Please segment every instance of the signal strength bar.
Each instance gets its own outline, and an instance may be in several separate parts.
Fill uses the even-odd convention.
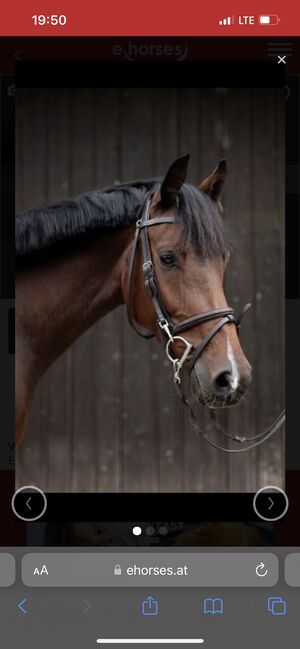
[[[219,20],[219,25],[223,26],[232,25],[234,24],[234,17],[232,16],[230,16],[223,19]]]

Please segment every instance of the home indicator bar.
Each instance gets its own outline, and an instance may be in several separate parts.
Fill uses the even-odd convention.
[[[146,639],[97,639],[97,644],[201,644],[205,643],[203,639],[152,639],[148,638]]]

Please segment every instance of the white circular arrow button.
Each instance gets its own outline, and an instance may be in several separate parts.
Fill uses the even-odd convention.
[[[268,570],[263,562],[261,562],[256,568],[256,572],[257,576],[261,577],[265,577],[268,573]]]

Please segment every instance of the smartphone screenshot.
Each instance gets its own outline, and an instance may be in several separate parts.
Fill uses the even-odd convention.
[[[299,296],[299,174],[300,10],[277,2],[267,7],[256,0],[245,10],[232,0],[229,6],[205,7],[194,1],[142,4],[132,0],[102,6],[91,0],[82,5],[63,0],[58,4],[29,2],[1,10],[0,41],[0,127],[1,173],[0,248],[1,395],[0,472],[0,645],[5,649],[88,649],[99,646],[202,645],[208,649],[295,649],[299,647],[300,531],[299,522],[300,448],[298,428]]]

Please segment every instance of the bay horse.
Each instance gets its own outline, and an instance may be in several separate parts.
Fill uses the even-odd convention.
[[[174,160],[163,180],[157,178],[135,181],[84,194],[74,199],[39,208],[30,209],[16,217],[16,244],[17,262],[16,285],[16,441],[19,445],[25,434],[27,417],[37,383],[50,366],[85,331],[109,312],[126,303],[130,322],[140,335],[154,335],[159,342],[166,342],[168,355],[174,367],[174,378],[180,383],[179,372],[193,354],[193,364],[189,375],[193,399],[213,409],[237,404],[251,380],[251,368],[241,348],[233,310],[228,307],[223,288],[224,273],[229,259],[229,244],[222,218],[220,199],[227,172],[226,161],[222,160],[213,172],[196,187],[186,183],[189,155]]]

